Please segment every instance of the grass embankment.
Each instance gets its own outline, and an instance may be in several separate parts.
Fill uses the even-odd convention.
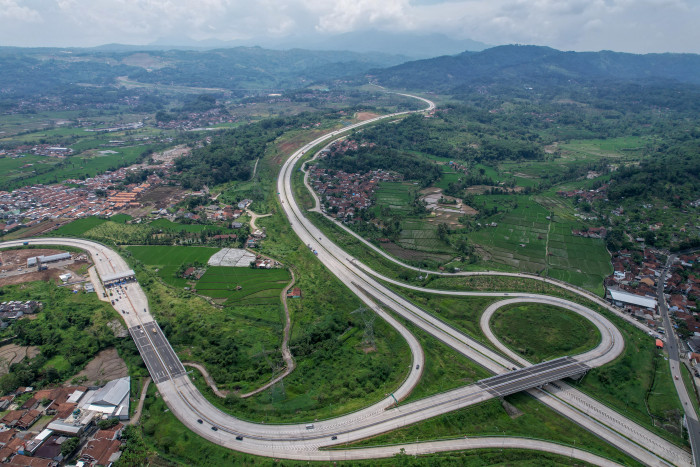
[[[599,344],[601,337],[599,331],[590,321],[578,314],[568,310],[550,305],[538,304],[517,304],[504,307],[496,311],[492,317],[491,326],[494,333],[503,343],[529,361],[535,363],[553,359],[564,356],[573,356],[595,348]]]
[[[405,404],[436,394],[468,385],[491,375],[487,370],[455,351],[445,344],[429,335],[404,319],[398,318],[418,339],[425,354],[425,361],[421,378],[419,382],[409,396],[399,403]]]
[[[693,382],[693,377],[691,374],[689,369],[683,364],[681,364],[681,370],[683,381],[687,391],[696,414],[700,419],[700,403],[697,390],[695,385]]]
[[[602,367],[593,369],[579,382],[574,384],[595,398],[650,429],[680,445],[688,444],[681,438],[680,423],[681,409],[668,366],[664,363],[662,355],[655,347],[654,340],[644,333],[601,307],[578,295],[549,284],[525,278],[495,277],[463,277],[435,278],[428,287],[453,290],[503,290],[518,292],[542,293],[568,299],[588,307],[607,317],[622,333],[626,344],[622,355],[612,362]],[[436,310],[435,314],[460,330],[478,339],[483,339],[478,322],[481,313],[469,313],[470,318],[463,321],[454,318],[455,313],[448,308],[438,310],[432,306],[441,299],[422,298],[428,302],[420,302],[421,298],[428,295],[396,288],[401,293],[421,304],[428,311]]]
[[[374,446],[432,440],[458,438],[466,436],[517,436],[547,440],[587,450],[625,465],[640,465],[612,446],[543,405],[527,394],[520,393],[505,397],[506,402],[516,410],[509,415],[500,400],[492,399],[481,404],[463,409],[440,416],[356,443],[352,446]]]
[[[156,395],[156,388],[151,384],[146,401],[141,425],[128,430],[128,437],[125,451],[117,466],[140,465],[196,465],[204,467],[247,466],[271,467],[281,465],[294,467],[309,466],[327,466],[329,462],[315,462],[273,459],[241,453],[224,448],[206,440],[193,433],[178,420],[167,408],[162,398]],[[510,466],[558,466],[562,465],[587,466],[588,464],[565,457],[527,450],[482,450],[441,453],[417,457],[412,457],[399,455],[385,459],[374,459],[363,461],[341,461],[339,465],[362,467],[409,465],[416,467],[431,466],[468,466],[501,465],[505,463]],[[625,462],[626,465],[636,465],[631,462]]]

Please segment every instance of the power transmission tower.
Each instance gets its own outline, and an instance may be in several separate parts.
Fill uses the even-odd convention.
[[[359,314],[364,324],[364,329],[363,344],[374,347],[375,343],[374,334],[374,327],[373,325],[376,318],[376,314],[371,309],[364,307],[356,309],[351,314]]]

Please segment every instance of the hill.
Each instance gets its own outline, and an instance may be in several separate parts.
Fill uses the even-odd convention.
[[[652,54],[640,55],[608,51],[592,52],[565,52],[547,47],[508,45],[495,47],[478,52],[466,52],[456,55],[408,62],[382,70],[373,70],[372,75],[379,84],[392,88],[450,90],[465,86],[500,84],[525,86],[550,85],[561,85],[573,82],[596,82],[611,81],[634,82],[674,81],[680,83],[700,84],[700,55],[690,54]]]
[[[314,51],[297,49],[284,51],[263,49],[259,47],[241,47],[212,50],[166,50],[140,49],[130,46],[112,45],[93,49],[21,48],[0,46],[0,86],[4,98],[25,96],[50,95],[70,87],[118,86],[120,77],[140,83],[238,90],[274,90],[304,87],[314,82],[363,73],[370,69],[395,65],[405,61],[406,57],[377,53]]]

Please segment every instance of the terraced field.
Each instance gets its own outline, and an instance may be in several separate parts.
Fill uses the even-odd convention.
[[[506,265],[520,271],[545,275],[577,285],[598,293],[602,293],[602,280],[612,272],[609,256],[602,239],[585,238],[572,235],[572,229],[581,229],[580,222],[572,220],[572,216],[560,215],[560,211],[565,211],[561,205],[552,213],[531,199],[517,197],[517,207],[504,214],[499,214],[486,219],[483,223],[489,225],[495,222],[497,227],[486,226],[470,234],[470,239],[484,250],[487,262],[493,262]]]

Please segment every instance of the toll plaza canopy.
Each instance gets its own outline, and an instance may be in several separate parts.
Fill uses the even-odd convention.
[[[102,278],[103,284],[107,285],[124,280],[135,280],[135,272],[131,269],[124,272],[107,275]]]

